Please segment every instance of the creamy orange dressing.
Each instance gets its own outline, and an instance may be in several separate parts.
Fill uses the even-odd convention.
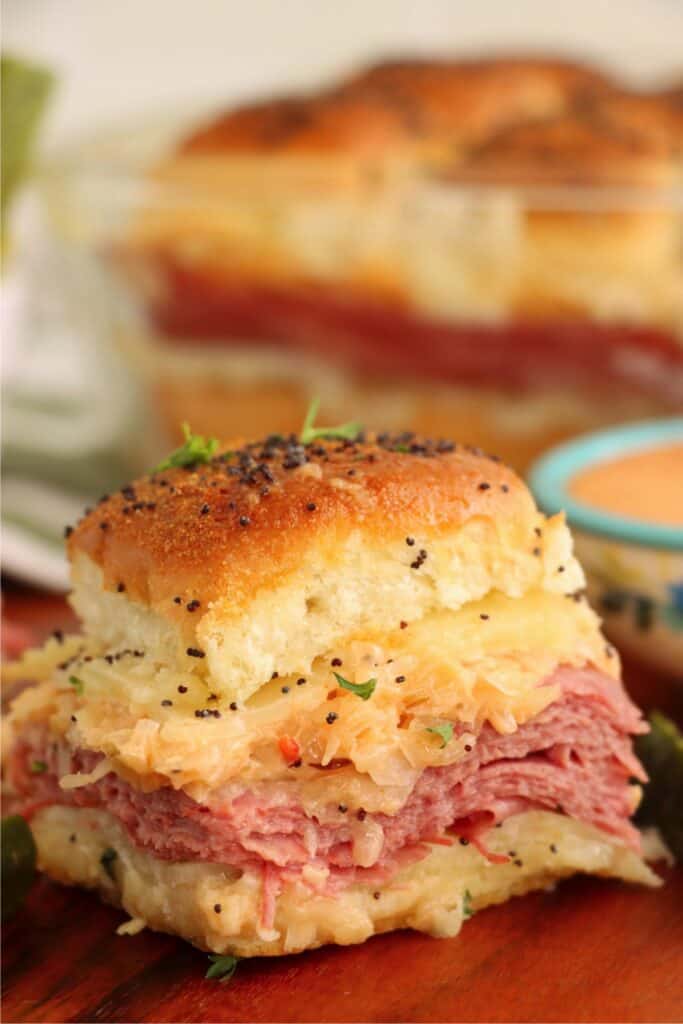
[[[663,525],[683,527],[683,443],[676,443],[631,454],[592,466],[576,475],[570,482],[569,491],[572,497],[586,505],[621,516]]]

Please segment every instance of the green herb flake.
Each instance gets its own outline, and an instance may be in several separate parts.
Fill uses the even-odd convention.
[[[208,969],[205,975],[206,979],[218,980],[222,984],[228,983],[232,978],[236,970],[239,960],[236,956],[229,955],[210,955],[209,958],[211,965]]]
[[[30,769],[31,774],[37,775],[43,773],[47,771],[48,766],[46,762],[41,760],[35,760],[31,762]]]
[[[312,401],[307,412],[300,434],[300,443],[309,444],[319,439],[341,439],[354,441],[363,430],[362,424],[352,421],[336,427],[315,427],[314,425],[319,409],[320,399],[316,397]]]
[[[214,438],[205,438],[200,435],[193,434],[188,424],[184,421],[182,428],[184,439],[184,444],[173,452],[151,471],[157,473],[175,467],[191,467],[198,464],[210,462],[218,446],[218,440]]]
[[[108,847],[103,852],[100,858],[100,863],[106,873],[112,881],[116,881],[114,869],[114,863],[117,859],[118,855],[115,849]]]
[[[74,687],[75,691],[79,696],[83,694],[84,690],[84,684],[82,680],[72,674],[69,678],[69,684]]]
[[[442,740],[441,745],[441,749],[445,748],[453,737],[453,725],[449,722],[445,722],[435,726],[427,727],[426,732],[439,736]]]
[[[464,920],[471,918],[475,912],[472,908],[471,901],[471,895],[470,890],[466,889],[463,896],[462,907],[462,915]]]
[[[649,781],[644,788],[644,796],[636,816],[638,824],[656,826],[677,860],[683,861],[683,763],[683,736],[674,723],[660,712],[655,711],[649,716],[650,732],[637,738],[635,742],[636,752],[648,773]]]
[[[334,671],[334,675],[341,687],[351,692],[363,700],[368,700],[374,692],[377,682],[376,678],[372,678],[360,684],[354,684],[346,679],[338,673]]]

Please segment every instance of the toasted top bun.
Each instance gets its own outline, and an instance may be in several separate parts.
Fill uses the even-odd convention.
[[[491,60],[409,60],[372,66],[333,87],[305,96],[278,98],[229,111],[196,130],[151,170],[156,195],[133,219],[116,256],[134,289],[155,312],[151,319],[190,339],[205,326],[192,311],[192,295],[204,296],[221,313],[226,337],[242,338],[240,297],[273,309],[273,329],[277,336],[278,302],[291,294],[326,311],[330,287],[357,309],[400,309],[441,322],[498,323],[507,319],[582,319],[654,326],[680,334],[683,319],[679,186],[683,171],[683,116],[679,90],[637,92],[586,66],[548,59],[507,58]],[[294,329],[288,319],[278,325],[289,337]]]
[[[383,642],[406,625],[443,610],[453,611],[494,591],[515,599],[534,589],[554,594],[572,593],[583,585],[583,575],[571,552],[570,536],[561,516],[547,520],[539,513],[525,485],[510,469],[478,450],[416,439],[411,435],[381,436],[355,441],[322,440],[302,446],[295,437],[232,446],[206,463],[160,471],[105,499],[73,531],[68,546],[73,568],[73,602],[89,634],[116,649],[141,647],[167,664],[208,675],[222,690],[240,699],[248,697],[274,675],[306,671],[320,654],[358,639]]]
[[[231,110],[192,134],[179,148],[178,158],[266,156],[314,157],[327,155],[364,160],[373,157],[421,161],[431,157],[451,165],[467,158],[470,147],[489,146],[495,149],[498,134],[530,128],[529,140],[521,130],[515,157],[524,159],[525,171],[543,175],[545,158],[534,129],[539,124],[549,134],[551,150],[556,145],[553,121],[559,121],[559,144],[564,138],[571,157],[577,149],[576,134],[581,135],[582,182],[595,170],[595,183],[603,183],[608,166],[615,172],[617,183],[624,180],[624,162],[630,168],[630,180],[650,183],[654,174],[646,158],[657,168],[683,143],[680,105],[675,92],[645,93],[627,89],[591,67],[561,60],[510,57],[485,60],[409,60],[381,63],[314,94],[278,98]],[[576,122],[576,129],[563,128],[564,122]],[[499,178],[505,179],[507,167],[502,163]]]
[[[496,60],[405,60],[384,62],[366,69],[337,85],[314,94],[283,97],[229,111],[192,135],[180,148],[184,155],[217,155],[223,153],[308,154],[340,152],[360,157],[379,152],[425,153],[447,144],[476,142],[492,132],[524,119],[554,116],[576,100],[607,89],[607,79],[593,69],[569,62],[530,58],[505,58]]]
[[[601,186],[666,185],[673,181],[672,134],[667,137],[653,125],[651,130],[641,130],[627,119],[609,118],[581,110],[559,117],[521,122],[486,139],[481,145],[472,147],[451,173],[454,180],[519,185]]]

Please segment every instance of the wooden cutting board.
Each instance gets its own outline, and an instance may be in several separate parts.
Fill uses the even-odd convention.
[[[117,938],[114,930],[126,915],[100,904],[94,896],[38,879],[23,910],[3,929],[3,1021],[303,1022],[398,1021],[681,1021],[683,1017],[683,868],[665,870],[666,885],[656,892],[590,878],[577,878],[559,885],[555,892],[531,895],[477,914],[454,940],[434,940],[416,933],[403,932],[377,937],[362,946],[324,949],[294,957],[243,962],[228,987],[204,978],[208,957],[177,939],[145,931],[134,937]],[[27,592],[6,594],[5,611],[13,620],[33,624],[39,633],[54,625],[69,626],[69,616],[61,600]],[[642,669],[627,667],[626,680],[638,701],[680,716],[683,694],[649,677]]]

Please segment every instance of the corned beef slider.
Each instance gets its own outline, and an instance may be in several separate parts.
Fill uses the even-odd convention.
[[[17,664],[12,674],[35,682],[15,700],[10,716],[9,783],[33,829],[43,870],[60,881],[91,887],[152,928],[178,933],[202,948],[244,956],[285,954],[325,943],[359,943],[375,933],[405,927],[452,937],[471,912],[582,871],[656,885],[641,856],[639,834],[628,819],[638,802],[642,769],[632,752],[631,735],[646,729],[620,684],[618,660],[582,595],[583,578],[562,516],[544,519],[518,476],[478,450],[413,437],[357,434],[350,426],[333,437],[310,428],[301,436],[233,445],[220,454],[194,437],[158,471],[100,502],[69,535],[74,605],[83,622],[82,636],[55,637]]]
[[[138,312],[128,344],[142,348],[154,395],[169,426],[187,418],[203,431],[223,436],[297,428],[311,395],[322,393],[332,416],[361,415],[367,424],[456,436],[502,453],[519,468],[559,439],[615,422],[680,411],[683,406],[683,258],[682,254],[683,106],[675,90],[642,91],[594,67],[538,55],[465,58],[449,55],[386,60],[307,93],[276,96],[225,110],[186,130],[179,122],[174,140],[142,181],[127,217],[109,216],[122,227],[108,251]],[[58,210],[70,203],[80,165],[66,183]],[[105,219],[98,207],[90,215],[98,225]]]

